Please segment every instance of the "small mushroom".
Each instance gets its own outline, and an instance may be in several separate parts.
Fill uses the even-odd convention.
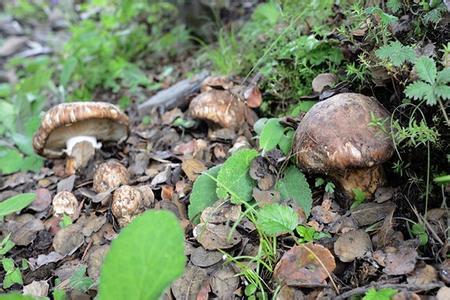
[[[323,73],[318,75],[313,79],[312,84],[313,91],[317,93],[321,93],[326,87],[330,87],[335,85],[337,81],[337,77],[334,74],[330,73]]]
[[[108,160],[100,165],[96,170],[93,177],[93,188],[95,192],[99,193],[103,193],[109,191],[122,185],[128,184],[130,179],[130,175],[126,167],[117,161],[113,160]]]
[[[240,101],[236,95],[227,90],[219,90],[211,89],[196,96],[190,103],[189,110],[190,115],[195,119],[203,120],[223,128],[227,128],[236,129],[242,126],[246,120],[246,115],[249,110],[243,101]]]
[[[70,192],[66,191],[61,191],[55,195],[52,201],[54,213],[57,216],[61,216],[64,214],[69,215],[67,216],[73,217],[78,207],[78,201],[76,197]]]
[[[58,158],[67,155],[69,158],[66,165],[67,173],[72,174],[78,169],[86,166],[89,161],[95,154],[95,149],[99,149],[102,145],[99,141],[109,141],[122,142],[128,137],[129,123],[128,117],[123,113],[114,105],[103,102],[74,102],[60,104],[53,107],[46,113],[42,120],[40,127],[35,135],[33,139],[33,146],[36,152],[40,155],[49,158]]]
[[[116,190],[113,195],[112,205],[111,209],[113,214],[119,223],[120,227],[123,227],[129,224],[135,216],[139,215],[143,210],[143,203],[142,194],[140,190],[134,187],[127,185],[123,185]]]
[[[368,198],[372,196],[376,189],[384,183],[384,176],[381,164],[390,158],[393,153],[393,142],[388,134],[390,130],[388,122],[384,123],[384,130],[369,125],[373,117],[384,119],[389,118],[389,113],[375,98],[353,93],[342,93],[315,104],[306,114],[300,123],[295,133],[294,148],[298,166],[308,172],[325,174],[329,175],[337,181],[347,197],[353,198],[353,189],[358,188],[365,193]]]

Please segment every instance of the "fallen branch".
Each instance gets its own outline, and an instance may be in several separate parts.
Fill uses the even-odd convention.
[[[202,82],[209,74],[206,70],[195,76],[191,79],[187,79],[183,80],[168,88],[159,92],[138,106],[138,110],[140,114],[145,114],[149,112],[152,108],[157,107],[162,107],[165,109],[169,109],[181,106],[185,103],[189,95],[199,91]]]
[[[431,290],[437,288],[443,287],[445,285],[441,282],[436,282],[438,283],[433,283],[420,285],[414,284],[384,284],[376,283],[368,285],[363,287],[359,287],[341,294],[334,299],[337,300],[341,300],[349,298],[356,295],[360,295],[366,293],[370,288],[381,289],[386,288],[401,289],[405,289],[409,291],[424,291]]]

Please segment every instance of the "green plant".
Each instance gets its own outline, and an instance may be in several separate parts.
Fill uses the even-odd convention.
[[[266,118],[261,118],[254,124],[254,128],[255,132],[259,135],[259,146],[263,154],[276,148],[277,146],[286,155],[289,153],[292,147],[292,143],[294,134],[294,130],[289,127],[283,127],[280,123],[280,119],[276,118],[264,119]]]
[[[410,46],[403,46],[400,42],[396,41],[395,42],[391,42],[387,45],[385,45],[375,51],[375,54],[379,59],[390,62],[394,67],[399,67],[403,64],[407,62],[415,62],[416,56],[414,48]]]
[[[23,193],[25,194],[20,194],[9,198],[1,202],[0,203],[0,217],[2,217],[21,210],[22,209],[26,207],[32,203],[36,196],[34,193]]]
[[[94,281],[90,278],[85,275],[86,274],[87,266],[85,265],[80,265],[73,273],[70,277],[69,280],[70,287],[76,290],[83,291],[81,292],[86,292],[94,283]]]
[[[351,206],[351,209],[354,209],[361,205],[361,204],[365,202],[366,198],[366,196],[364,192],[360,189],[358,188],[354,188],[353,191],[354,197],[353,202]]]
[[[68,215],[64,213],[60,222],[59,223],[60,228],[64,228],[67,227],[72,224],[72,219]]]
[[[405,90],[406,96],[412,99],[422,101],[426,101],[426,104],[431,106],[439,104],[448,126],[450,126],[450,122],[444,107],[442,100],[450,100],[450,87],[448,84],[450,81],[450,68],[445,68],[438,72],[435,61],[433,59],[426,57],[420,57],[417,61],[414,67],[420,80],[418,80],[408,85]]]
[[[184,234],[175,216],[169,211],[149,211],[133,220],[128,226],[123,229],[118,238],[113,241],[104,262],[101,272],[100,280],[99,299],[157,299],[170,284],[174,280],[183,274],[186,259],[184,255]]]
[[[325,232],[317,232],[314,228],[307,226],[303,225],[299,225],[296,229],[296,231],[300,237],[298,240],[298,243],[305,243],[312,242],[316,240],[319,240],[323,238],[330,238],[331,236],[329,233]]]
[[[311,212],[312,202],[312,194],[308,183],[303,173],[294,166],[290,166],[283,172],[283,177],[277,183],[277,189],[280,193],[282,199],[293,199],[303,210],[307,218]]]
[[[2,258],[2,260],[1,260],[3,268],[6,273],[3,279],[3,288],[8,288],[15,284],[19,284],[21,285],[23,284],[22,275],[19,268],[15,267],[14,260],[10,258]]]
[[[324,191],[328,193],[334,193],[335,189],[335,187],[334,183],[330,181],[326,181],[322,178],[318,177],[315,181],[315,187],[318,187],[323,185],[324,184],[325,184]]]
[[[262,231],[269,236],[276,236],[287,233],[291,232],[297,227],[298,221],[298,217],[295,211],[290,207],[285,205],[275,204],[271,204],[265,206],[258,211],[257,216],[257,223]]]
[[[398,293],[395,289],[389,288],[383,288],[381,289],[369,288],[365,295],[362,299],[365,300],[390,300],[392,296],[393,296]]]
[[[414,223],[411,228],[411,233],[419,239],[421,247],[422,246],[427,244],[429,239],[428,234],[424,225],[419,223]]]
[[[0,243],[0,257],[4,256],[4,255],[12,249],[15,245],[15,243],[10,240],[10,234],[7,235],[7,236],[3,238],[3,239]]]

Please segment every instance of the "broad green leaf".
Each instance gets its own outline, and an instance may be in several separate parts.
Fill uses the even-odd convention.
[[[35,194],[33,193],[24,193],[9,198],[1,202],[0,203],[0,217],[2,217],[21,210],[31,204],[35,198]]]
[[[274,118],[270,119],[269,119],[263,128],[261,134],[259,138],[259,147],[264,151],[269,151],[275,149],[278,143],[282,137],[284,132],[284,127],[279,123],[279,119]]]
[[[60,78],[60,85],[66,87],[78,63],[76,58],[74,57],[69,57],[64,63]]]
[[[4,174],[11,174],[19,171],[22,167],[23,161],[22,162],[23,156],[23,155],[15,149],[7,149],[0,154],[0,172]]]
[[[77,290],[84,292],[86,291],[93,285],[94,281],[90,278],[85,275],[87,269],[86,265],[80,265],[71,276],[69,279],[70,286],[74,289]]]
[[[253,128],[256,133],[256,134],[260,135],[264,127],[269,119],[265,118],[260,118],[254,123]]]
[[[307,112],[313,105],[317,103],[317,101],[306,100],[302,101],[293,107],[290,114],[294,116],[298,116],[301,112]]]
[[[303,173],[294,166],[289,166],[284,173],[284,177],[278,181],[277,185],[277,189],[280,193],[282,200],[291,199],[296,201],[300,207],[304,210],[306,217],[308,217],[310,213],[312,205],[312,196],[310,188],[306,179]]]
[[[270,236],[276,236],[287,233],[291,232],[297,228],[298,222],[298,217],[294,210],[290,207],[286,205],[275,204],[271,204],[265,206],[258,211],[257,218],[257,222],[260,229],[265,233]]]
[[[436,65],[433,59],[423,56],[416,61],[415,68],[420,79],[429,83],[433,85],[436,80],[437,72]]]
[[[158,211],[153,211],[146,212],[132,221],[127,227],[123,228],[117,239],[114,240],[106,257],[101,271],[99,293],[98,298],[102,300],[115,299],[119,300],[124,299],[142,300],[158,299],[171,282],[183,274],[186,260],[184,253],[184,235],[176,217],[171,212],[162,210]]]
[[[290,151],[292,149],[292,145],[295,132],[293,130],[289,130],[285,133],[284,133],[280,140],[278,144],[279,147],[286,156]]]
[[[9,131],[13,131],[15,128],[15,120],[17,115],[13,105],[10,103],[6,101],[2,100],[0,100],[0,124],[3,124]]]
[[[35,154],[34,154],[27,156],[23,159],[21,169],[21,171],[28,171],[37,172],[42,168],[44,161],[44,159],[39,156]]]
[[[218,174],[217,179],[217,189],[216,191],[217,195],[220,199],[224,199],[231,195],[231,202],[235,204],[239,204],[243,201],[249,202],[252,198],[252,190],[255,184],[253,179],[248,174],[251,162],[258,154],[257,150],[245,149],[235,153],[225,161]]]
[[[213,205],[218,199],[216,192],[217,185],[215,181],[211,177],[216,178],[222,165],[218,165],[208,170],[198,177],[195,181],[193,185],[192,192],[190,196],[190,204],[188,208],[188,215],[190,220],[197,224],[199,214],[206,208]]]
[[[450,175],[442,175],[444,176],[435,177],[433,180],[434,182],[438,184],[443,185],[450,183]]]

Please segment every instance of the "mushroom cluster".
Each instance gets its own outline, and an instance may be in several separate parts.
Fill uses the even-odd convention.
[[[373,117],[384,119],[389,118],[389,113],[375,98],[353,93],[341,93],[316,104],[308,111],[301,121],[295,134],[294,149],[298,166],[306,171],[314,173],[320,173],[328,175],[338,182],[339,186],[348,198],[353,198],[353,189],[360,189],[369,199],[378,187],[384,183],[384,177],[381,164],[390,158],[394,150],[391,138],[388,134],[390,130],[388,122],[384,123],[386,127],[384,130],[369,125]]]
[[[107,142],[112,141],[120,143],[127,138],[129,129],[129,121],[127,115],[120,111],[120,109],[114,105],[103,102],[74,102],[60,104],[53,107],[46,113],[36,134],[33,139],[33,146],[36,152],[40,155],[49,158],[59,158],[67,155],[68,159],[66,163],[66,172],[70,175],[75,173],[77,169],[85,167],[89,161],[95,154],[95,150],[100,148],[102,145],[99,141]]]

